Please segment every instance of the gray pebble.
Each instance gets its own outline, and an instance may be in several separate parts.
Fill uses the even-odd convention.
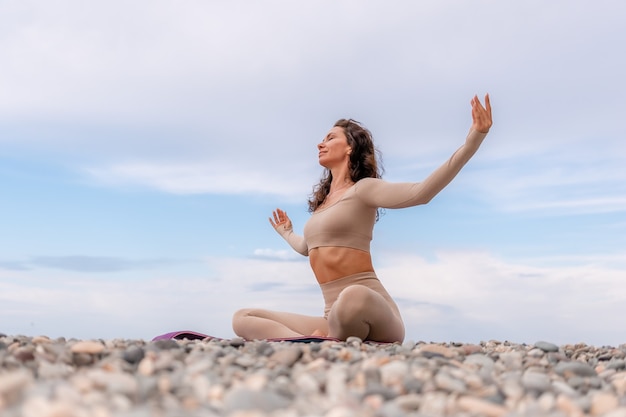
[[[228,340],[227,342],[229,346],[236,347],[236,348],[241,347],[245,345],[245,340],[242,338],[238,337]]]
[[[393,384],[398,381],[402,381],[408,372],[409,369],[408,364],[403,361],[396,360],[391,362],[384,365],[380,369],[381,379],[383,384],[388,386]]]
[[[367,386],[374,385],[380,385],[382,379],[380,369],[378,368],[366,368],[366,369],[362,371]],[[387,379],[390,377],[386,377]]]
[[[277,350],[270,356],[269,361],[286,367],[290,367],[299,360],[302,356],[303,352],[301,348],[296,345],[287,347]]]
[[[570,362],[560,362],[554,367],[554,371],[558,374],[566,377],[570,375],[585,376],[596,376],[595,369],[589,365],[585,363],[577,361],[572,361]]]
[[[68,377],[73,374],[75,370],[74,367],[64,363],[58,363],[42,362],[39,366],[37,372],[39,378],[46,379],[63,379]]]
[[[543,373],[535,372],[530,372],[526,371],[523,375],[521,381],[524,388],[531,391],[535,391],[542,392],[551,389],[551,382],[549,376]]]
[[[313,396],[320,392],[321,383],[312,375],[308,373],[303,373],[295,377],[294,383],[298,390],[303,394],[309,396]]]
[[[412,412],[419,410],[422,404],[423,400],[421,396],[414,394],[408,394],[397,397],[393,400],[393,404],[397,405],[399,408],[405,412]]]
[[[505,369],[512,370],[522,369],[523,358],[523,354],[518,351],[511,351],[509,352],[503,352],[499,354],[498,362],[500,362]]]
[[[408,415],[397,403],[389,401],[391,402],[387,402],[381,407],[380,414],[376,414],[385,417],[404,417]]]
[[[256,346],[256,351],[257,355],[264,356],[270,356],[274,351],[274,349],[270,343],[264,341],[260,341]]]
[[[144,351],[141,347],[133,345],[126,349],[123,354],[123,359],[125,360],[131,364],[136,364],[140,362],[144,357]]]
[[[179,343],[177,341],[168,339],[169,340],[160,340],[153,342],[152,341],[151,347],[155,348],[158,350],[162,350],[179,349],[180,347]]]
[[[376,384],[371,384],[373,385],[369,385],[363,394],[363,398],[372,395],[377,395],[381,396],[385,400],[391,400],[397,396],[397,392],[391,388]]]
[[[555,392],[558,393],[566,395],[570,397],[574,397],[579,394],[578,393],[573,387],[566,383],[562,381],[552,381],[552,386]]]
[[[567,379],[567,381],[568,385],[573,388],[577,390],[580,390],[586,387],[587,383],[586,379],[582,377],[578,376],[573,376]]]
[[[92,415],[129,417],[162,416],[299,417],[379,417],[454,415],[462,416],[479,415],[521,417],[528,416],[597,415],[618,417],[626,407],[625,345],[618,348],[568,344],[558,349],[538,342],[534,345],[492,341],[474,345],[410,342],[382,345],[361,342],[355,338],[345,342],[299,343],[232,340],[165,341],[155,342],[116,340],[89,342],[39,337],[2,337],[0,352],[0,414],[4,417],[75,416]],[[96,354],[86,348],[98,348]]]
[[[467,388],[465,383],[461,380],[455,378],[446,372],[444,371],[439,371],[435,376],[435,383],[437,387],[443,390],[454,393],[460,393],[464,392]]]
[[[626,361],[622,359],[617,359],[619,360],[612,360],[607,363],[606,366],[607,369],[622,370],[626,368]]]
[[[253,356],[248,354],[243,354],[245,355],[240,355],[235,358],[234,363],[244,368],[247,368],[252,367],[258,363],[258,362],[257,358]]]
[[[355,336],[351,336],[346,339],[346,344],[349,345],[357,347],[359,347],[363,342],[361,338]]]
[[[258,410],[264,412],[269,412],[287,407],[289,403],[288,399],[277,394],[271,391],[256,391],[245,388],[236,388],[227,393],[224,399],[224,411],[227,413],[243,410]]]
[[[494,393],[483,397],[481,397],[485,400],[491,403],[501,405],[505,404],[506,398],[502,391],[499,390]]]
[[[81,367],[90,365],[94,363],[94,356],[90,354],[86,353],[73,353],[72,356],[72,363],[77,366]]]
[[[602,386],[602,380],[597,376],[593,376],[595,377],[589,377],[588,379],[588,383],[591,389],[600,389]]]
[[[467,365],[473,366],[477,366],[483,369],[488,372],[490,372],[493,370],[495,362],[489,357],[483,354],[477,354],[472,354],[466,357],[463,363]]]
[[[589,396],[582,396],[574,399],[575,402],[585,413],[589,413],[592,404],[591,399]]]
[[[558,352],[559,348],[558,346],[552,343],[547,342],[543,341],[539,341],[534,344],[536,348],[540,349],[545,352]]]
[[[410,351],[414,349],[416,345],[416,343],[415,342],[411,340],[407,340],[402,343],[402,347],[407,350]]]
[[[529,351],[528,351],[527,355],[534,358],[539,358],[544,356],[545,352],[541,349],[537,348],[534,348]]]

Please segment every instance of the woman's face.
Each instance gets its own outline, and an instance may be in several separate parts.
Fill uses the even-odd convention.
[[[349,145],[345,134],[343,128],[335,126],[328,133],[320,144],[318,144],[318,152],[319,164],[329,169],[342,164],[347,164],[349,160],[349,155],[351,148]]]

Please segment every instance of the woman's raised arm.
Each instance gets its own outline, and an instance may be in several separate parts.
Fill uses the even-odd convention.
[[[370,178],[360,181],[355,188],[356,194],[367,204],[374,207],[393,208],[403,208],[427,203],[449,184],[476,152],[492,125],[492,116],[489,95],[485,95],[485,108],[476,95],[471,100],[472,125],[464,144],[442,165],[428,176],[424,181],[412,183],[390,183],[378,179]]]

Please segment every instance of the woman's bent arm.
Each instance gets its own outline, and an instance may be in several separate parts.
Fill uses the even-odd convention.
[[[269,218],[270,223],[274,228],[291,246],[294,250],[304,256],[308,256],[308,247],[304,238],[294,233],[291,221],[287,215],[287,213],[280,209],[276,209],[273,213],[273,217]]]

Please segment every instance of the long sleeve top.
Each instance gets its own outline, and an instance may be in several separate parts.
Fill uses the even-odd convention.
[[[393,183],[374,178],[363,178],[347,189],[342,197],[333,204],[315,211],[305,225],[304,236],[296,235],[291,228],[281,224],[275,229],[298,253],[307,256],[311,249],[324,246],[349,247],[369,252],[378,207],[392,209],[409,207],[427,203],[449,184],[478,149],[487,134],[471,130],[468,135],[466,141],[449,159],[422,182],[404,183]]]

